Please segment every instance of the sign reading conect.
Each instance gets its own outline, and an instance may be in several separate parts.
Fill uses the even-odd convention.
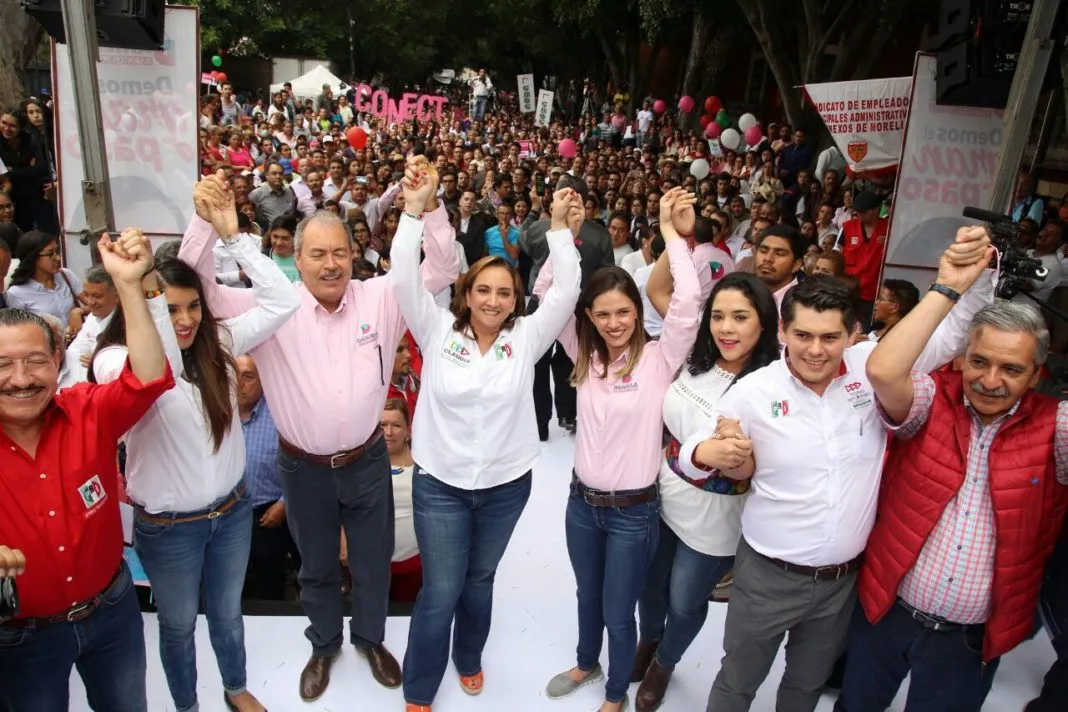
[[[369,112],[390,124],[406,122],[415,118],[421,121],[441,120],[444,106],[447,102],[446,97],[432,94],[418,94],[407,92],[401,95],[399,101],[389,97],[384,89],[373,90],[368,84],[358,84],[355,91],[355,107],[358,112]]]
[[[165,37],[163,49],[156,51],[100,47],[97,68],[101,110],[116,230],[137,226],[147,234],[181,237],[193,212],[192,189],[199,174],[197,92],[199,86],[197,8],[168,6],[165,11]],[[85,176],[67,46],[57,44],[54,49],[58,163],[61,216],[64,232],[78,234],[87,227],[81,188]],[[88,264],[88,251],[83,248],[67,251],[71,266],[83,255]]]

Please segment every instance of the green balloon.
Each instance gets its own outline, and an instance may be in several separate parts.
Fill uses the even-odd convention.
[[[724,129],[728,128],[730,124],[729,116],[725,110],[720,110],[715,118],[716,123],[720,125]]]
[[[211,59],[213,66],[217,68],[221,67],[222,63],[222,57],[218,55],[214,55]]]

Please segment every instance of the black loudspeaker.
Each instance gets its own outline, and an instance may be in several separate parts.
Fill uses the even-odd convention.
[[[161,49],[164,41],[164,10],[165,0],[93,0],[99,46],[151,50]],[[50,36],[60,43],[66,42],[62,10],[62,0],[21,0],[21,4],[29,14],[39,22]]]
[[[935,28],[937,59],[936,96],[938,104],[998,108],[1005,108],[1032,11],[1034,0],[942,0],[939,15],[939,25]]]

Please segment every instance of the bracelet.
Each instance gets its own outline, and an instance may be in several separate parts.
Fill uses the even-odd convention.
[[[953,302],[957,302],[961,298],[961,294],[949,287],[936,282],[931,284],[928,291],[938,293],[948,298]]]
[[[162,295],[163,293],[162,291],[157,289],[157,290],[148,291],[144,291],[144,295],[146,299],[153,299]]]
[[[423,220],[423,215],[421,214],[417,215],[410,213],[406,208],[403,212],[403,216],[404,215],[415,220]]]

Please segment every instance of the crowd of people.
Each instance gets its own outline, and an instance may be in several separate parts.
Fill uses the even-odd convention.
[[[264,710],[247,686],[242,599],[301,600],[312,650],[297,687],[304,702],[321,697],[345,642],[344,603],[352,601],[347,637],[381,686],[402,689],[407,712],[429,712],[451,659],[464,692],[477,696],[487,682],[482,653],[491,631],[494,575],[529,496],[535,467],[553,415],[575,438],[565,529],[578,610],[575,658],[546,684],[549,699],[602,683],[604,712],[635,708],[650,712],[664,704],[674,670],[703,626],[711,600],[728,601],[722,664],[709,692],[709,712],[747,711],[788,634],[778,709],[812,710],[838,667],[839,712],[886,710],[908,674],[910,712],[981,709],[1002,656],[1035,633],[1038,609],[1060,655],[1029,712],[1063,709],[1068,655],[1068,550],[1063,536],[1068,478],[1068,406],[1034,390],[1050,350],[1064,352],[1066,334],[1033,303],[1064,304],[1068,276],[1064,206],[1037,197],[1024,174],[1013,203],[1022,242],[1051,272],[1012,301],[995,300],[990,237],[982,227],[950,234],[931,289],[880,275],[886,252],[891,180],[850,176],[837,149],[816,150],[804,130],[770,122],[761,144],[730,152],[678,127],[647,99],[630,115],[626,92],[571,90],[552,125],[543,129],[499,96],[483,70],[445,121],[390,124],[356,112],[356,97],[324,92],[304,101],[285,89],[264,102],[242,101],[227,82],[202,102],[201,171],[187,234],[154,250],[136,228],[98,244],[102,263],[81,276],[64,267],[51,198],[55,177],[43,101],[1,113],[0,278],[13,266],[0,313],[0,575],[18,583],[18,608],[0,624],[0,710],[65,710],[71,668],[79,668],[93,710],[146,710],[144,625],[122,549],[131,540],[156,598],[161,662],[176,710],[199,710],[194,627],[202,604],[229,710]],[[400,663],[383,644],[389,601],[413,602],[407,649]],[[119,502],[132,508],[132,532],[124,532]]]

